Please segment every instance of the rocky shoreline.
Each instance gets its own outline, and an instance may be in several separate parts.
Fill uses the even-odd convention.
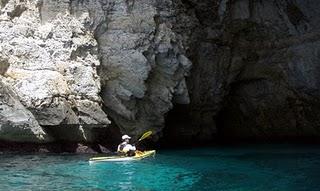
[[[103,146],[99,144],[90,143],[92,144],[84,143],[59,142],[42,144],[32,143],[21,143],[7,142],[1,141],[0,144],[0,154],[9,153],[44,153],[69,154],[73,153],[74,154],[111,154],[112,152],[104,146]]]

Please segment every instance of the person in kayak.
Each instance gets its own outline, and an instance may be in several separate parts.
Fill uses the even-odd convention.
[[[131,137],[130,137],[127,135],[123,135],[122,137],[122,141],[124,141],[120,144],[119,145],[117,151],[118,153],[127,155],[128,156],[133,156],[135,155],[136,147],[130,144],[129,144]]]

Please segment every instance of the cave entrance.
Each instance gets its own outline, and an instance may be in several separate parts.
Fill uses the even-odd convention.
[[[200,114],[192,109],[192,105],[182,104],[175,104],[172,110],[167,113],[165,120],[165,127],[162,132],[162,137],[159,142],[160,147],[168,147],[173,148],[171,147],[192,146],[199,146],[210,145],[214,142],[216,134],[215,126],[213,117],[211,117],[210,123],[206,123],[206,120],[202,119]]]
[[[165,127],[162,132],[162,137],[159,142],[161,147],[167,147],[175,145],[181,145],[192,142],[192,137],[190,137],[192,133],[192,119],[190,115],[190,106],[188,105],[179,104],[175,104],[173,108],[166,114],[165,119]]]

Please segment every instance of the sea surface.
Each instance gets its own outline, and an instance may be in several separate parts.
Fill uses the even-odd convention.
[[[216,191],[320,191],[320,146],[282,145],[261,145],[259,146],[242,146],[171,150],[160,150],[155,157],[140,161],[128,162],[99,163],[91,165],[87,162],[91,155],[56,155],[46,154],[32,155],[0,154],[0,190],[7,191],[38,191],[53,191],[57,190],[74,191],[88,190],[97,191],[108,190],[113,191],[130,190],[153,191],[162,190],[166,191],[173,190],[191,190],[198,191],[203,190]]]

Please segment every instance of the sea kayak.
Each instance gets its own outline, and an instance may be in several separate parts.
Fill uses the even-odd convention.
[[[102,162],[114,162],[127,161],[131,161],[140,160],[146,158],[146,157],[155,156],[156,151],[155,150],[151,150],[149,151],[143,151],[145,152],[137,151],[135,155],[135,156],[130,157],[124,156],[118,156],[100,157],[90,158],[89,161],[89,163]]]

